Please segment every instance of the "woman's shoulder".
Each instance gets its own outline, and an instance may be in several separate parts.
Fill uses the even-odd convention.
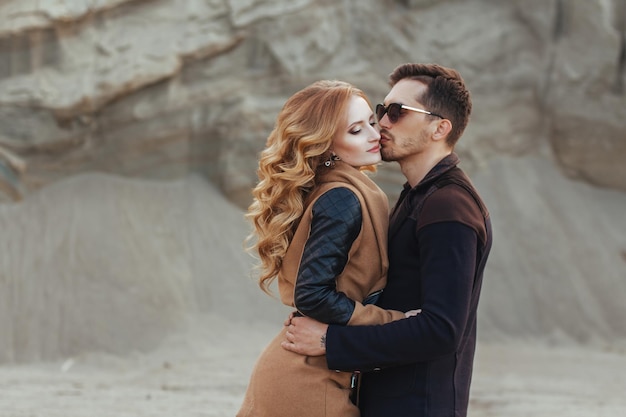
[[[313,215],[324,215],[340,219],[351,222],[356,218],[360,217],[361,213],[361,205],[355,191],[343,185],[339,185],[328,189],[321,193],[317,199],[313,202]]]

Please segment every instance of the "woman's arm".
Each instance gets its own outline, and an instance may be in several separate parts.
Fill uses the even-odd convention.
[[[294,290],[294,302],[297,309],[303,314],[325,323],[345,325],[354,320],[354,315],[365,317],[368,324],[382,323],[405,317],[403,313],[390,310],[385,310],[373,305],[365,306],[359,302],[351,299],[345,294],[336,290],[336,277],[340,275],[348,261],[348,254],[361,229],[362,223],[362,213],[359,200],[351,190],[341,187],[331,189],[318,198],[314,204],[310,234],[305,245]]]

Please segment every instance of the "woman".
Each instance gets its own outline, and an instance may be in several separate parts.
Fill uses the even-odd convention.
[[[318,81],[291,96],[282,109],[259,162],[259,182],[253,193],[255,199],[247,215],[253,222],[256,241],[253,247],[258,252],[261,262],[260,287],[268,293],[271,282],[276,279],[282,302],[297,309],[300,313],[327,323],[351,325],[380,324],[405,317],[405,313],[381,309],[373,304],[386,283],[387,253],[388,200],[376,184],[362,172],[380,162],[379,134],[369,100],[362,91],[347,83],[338,81]],[[322,417],[346,417],[359,415],[358,409],[350,400],[350,374],[328,370],[324,357],[305,357],[283,350],[280,345],[284,338],[284,329],[268,346],[257,361],[238,417]]]

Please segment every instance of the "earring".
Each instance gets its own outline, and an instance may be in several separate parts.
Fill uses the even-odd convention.
[[[324,165],[327,167],[333,167],[333,169],[335,165],[335,161],[337,161],[342,160],[333,152],[332,152],[328,159],[324,162]]]

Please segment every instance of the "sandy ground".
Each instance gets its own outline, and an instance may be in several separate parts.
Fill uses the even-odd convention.
[[[288,309],[276,301],[262,295],[249,273],[250,257],[243,252],[241,243],[247,231],[241,211],[224,200],[219,191],[197,176],[174,184],[129,180],[100,175],[84,175],[48,187],[18,206],[0,206],[0,358],[29,360],[23,365],[0,365],[0,417],[121,417],[174,416],[233,417],[238,409],[257,355],[279,330]],[[502,227],[483,293],[478,333],[486,340],[503,340],[501,344],[479,344],[469,417],[626,417],[626,342],[624,336],[626,266],[620,253],[626,245],[623,220],[624,195],[577,187],[558,200],[555,217],[537,225],[528,218],[517,221],[516,214],[540,212],[519,202],[536,191],[528,189],[510,207],[496,204],[495,194],[508,195],[495,182],[483,184],[492,192],[492,212],[502,225],[519,224],[521,229]],[[526,178],[542,165],[517,166],[507,163],[495,167],[489,178]],[[199,306],[218,313],[190,319],[186,327],[158,344],[152,342],[179,325]],[[61,352],[93,352],[95,347],[125,354],[85,353],[55,361],[34,361],[39,357],[58,358]],[[551,335],[550,342],[520,344],[509,340],[520,335]],[[538,246],[521,228],[546,232]],[[595,347],[574,347],[568,339],[595,340]],[[620,349],[600,348],[602,342],[620,337]],[[556,183],[548,192],[567,190],[567,184]],[[150,352],[139,351],[144,346],[159,346]],[[606,215],[588,218],[599,211]]]
[[[250,324],[230,321],[214,315],[208,315],[190,325],[188,330],[169,338],[156,351],[120,357],[101,354],[91,354],[62,361],[0,367],[0,417],[188,416],[219,417],[234,416],[242,398],[251,368],[259,352],[279,328],[265,322]],[[546,346],[508,343],[497,345],[480,345],[478,349],[470,412],[472,417],[553,417],[557,416],[580,417],[613,417],[626,415],[626,353],[593,348],[571,347],[552,348]]]

